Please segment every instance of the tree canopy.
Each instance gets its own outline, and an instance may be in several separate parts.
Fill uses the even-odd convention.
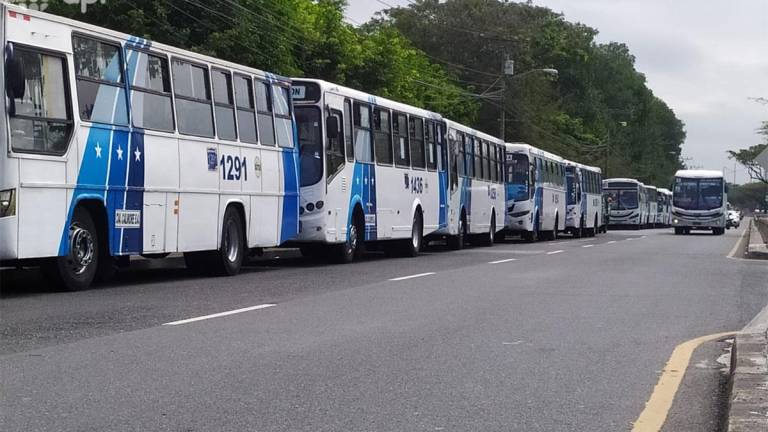
[[[645,77],[635,69],[635,60],[628,47],[620,43],[596,43],[597,30],[580,23],[572,23],[547,8],[498,0],[415,0],[406,8],[394,8],[359,26],[350,25],[344,17],[346,0],[117,0],[89,5],[87,14],[80,14],[79,5],[69,5],[61,0],[52,0],[47,11],[249,66],[289,76],[320,78],[431,110],[497,136],[502,111],[506,121],[505,136],[507,141],[524,141],[576,161],[609,168],[606,176],[618,175],[637,178],[651,184],[668,184],[675,171],[680,168],[680,146],[685,138],[684,126],[671,109],[647,87]],[[501,78],[502,62],[506,55],[515,62],[515,76]],[[534,70],[551,67],[560,71],[556,80]],[[500,90],[502,81],[507,85],[502,99]]]

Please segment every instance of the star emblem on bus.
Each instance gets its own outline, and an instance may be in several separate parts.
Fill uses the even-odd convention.
[[[100,145],[101,144],[97,142],[97,145],[95,146],[96,156],[97,158],[101,158],[101,154],[102,148]]]
[[[117,150],[116,151],[118,158],[118,160],[122,160],[123,158],[123,151],[121,147],[122,146],[118,146]]]
[[[141,154],[142,154],[140,150],[139,151],[138,147],[134,153],[136,162],[140,162]]]

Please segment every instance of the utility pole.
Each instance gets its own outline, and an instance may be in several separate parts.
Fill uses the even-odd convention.
[[[505,51],[503,55],[501,82],[500,111],[500,139],[506,143],[505,134],[505,119],[506,115],[505,106],[505,100],[506,80],[507,76],[512,76],[514,73],[514,61],[510,59],[509,54]]]

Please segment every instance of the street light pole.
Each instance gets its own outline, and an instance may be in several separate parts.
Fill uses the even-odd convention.
[[[500,119],[500,139],[505,142],[505,116],[506,118],[505,103],[506,77],[514,74],[514,61],[509,58],[509,54],[505,52],[503,56],[501,82]]]

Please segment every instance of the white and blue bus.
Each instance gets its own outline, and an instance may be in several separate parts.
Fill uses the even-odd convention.
[[[643,226],[646,228],[651,228],[656,226],[658,217],[658,189],[654,186],[646,185],[644,186],[646,198],[647,213],[647,217]]]
[[[566,213],[565,163],[563,159],[556,155],[523,143],[507,143],[506,148],[506,202],[505,229],[511,233],[518,233],[527,241],[535,241],[539,239],[553,240],[557,238],[559,232],[565,231]]]
[[[584,236],[594,237],[603,226],[602,173],[601,169],[565,160],[566,166],[566,198],[567,210],[565,231],[577,238]]]
[[[447,195],[447,224],[436,231],[435,236],[447,238],[449,246],[454,249],[462,249],[467,239],[482,246],[491,246],[503,229],[503,215],[505,203],[504,188],[504,143],[497,138],[449,120],[444,121],[449,172],[446,179],[447,185],[441,184],[441,192]]]
[[[609,204],[609,226],[625,226],[640,229],[647,223],[648,215],[647,197],[645,188],[643,183],[635,179],[627,178],[610,178],[603,181],[603,189]]]
[[[675,175],[673,186],[672,213],[672,224],[676,234],[688,234],[692,230],[711,230],[714,235],[721,235],[726,231],[727,211],[727,185],[721,171],[703,170],[679,170]]]
[[[295,80],[293,88],[293,97],[299,140],[301,167],[300,232],[295,242],[307,256],[326,255],[326,249],[332,249],[337,262],[349,262],[364,252],[364,245],[376,242],[384,249],[415,257],[422,249],[424,237],[447,225],[447,199],[444,190],[447,185],[447,171],[444,141],[445,127],[441,117],[434,113],[320,80]]]
[[[670,190],[663,188],[658,188],[658,210],[657,225],[661,227],[667,227],[671,226],[671,209],[672,193]]]
[[[0,154],[0,239],[0,260],[18,265],[38,261],[55,282],[68,289],[87,288],[95,278],[108,275],[115,264],[127,264],[131,255],[158,257],[174,252],[183,252],[188,266],[228,276],[237,273],[249,249],[276,246],[294,237],[298,230],[298,154],[295,146],[289,80],[256,70],[105,29],[2,3],[0,33],[6,58],[0,79],[5,99],[0,116],[3,150]]]

